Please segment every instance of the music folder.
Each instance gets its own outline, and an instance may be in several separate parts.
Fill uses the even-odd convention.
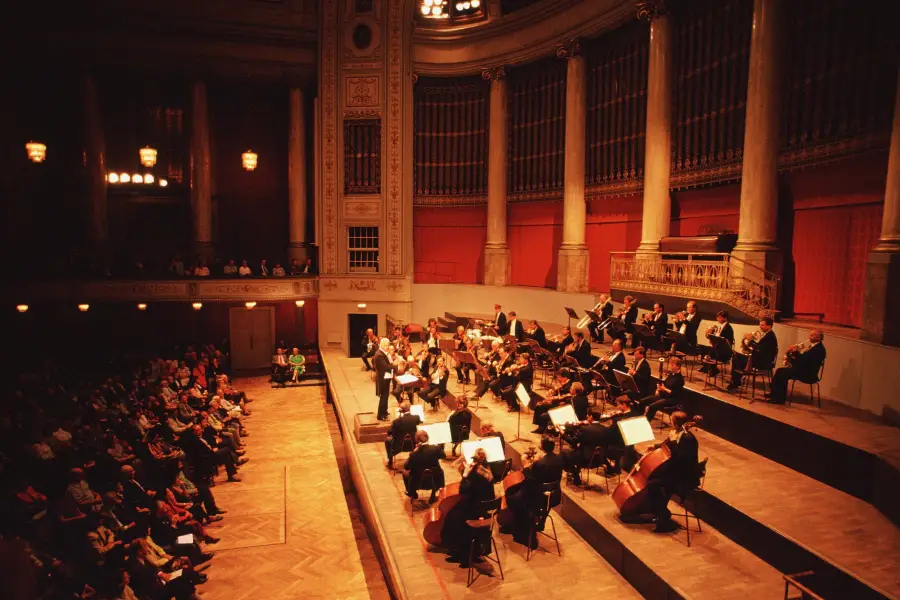
[[[527,408],[530,403],[530,396],[526,388],[522,383],[518,383],[515,389],[516,398],[522,408]]]
[[[193,534],[185,534],[177,537],[176,542],[179,545],[189,545],[194,543],[194,538]]]
[[[505,453],[500,437],[486,437],[484,438],[463,441],[460,446],[462,455],[465,457],[467,462],[471,464],[472,458],[477,449],[482,448],[486,451],[488,462],[496,462],[505,460]]]
[[[427,432],[429,437],[428,444],[437,445],[448,443],[452,443],[451,431],[449,422],[445,421],[426,425],[418,425],[416,430],[422,430]]]
[[[423,405],[416,404],[410,406],[410,414],[418,416],[424,424],[425,418],[424,408]],[[399,407],[395,407],[395,418],[398,418],[400,415],[400,411]]]
[[[555,408],[551,409],[547,412],[553,424],[558,427],[563,427],[568,424],[576,423],[579,421],[571,404],[565,404]]]
[[[652,441],[655,439],[650,423],[644,415],[620,420],[617,423],[623,439],[626,446],[633,446],[637,444]]]
[[[613,370],[614,374],[618,382],[620,389],[624,392],[630,391],[635,393],[639,393],[639,390],[633,377],[625,371]]]

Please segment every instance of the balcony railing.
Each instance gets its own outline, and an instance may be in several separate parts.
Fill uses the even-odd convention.
[[[779,278],[774,274],[725,253],[706,253],[685,255],[681,258],[664,258],[660,255],[639,254],[634,252],[611,253],[610,264],[611,286],[642,292],[657,293],[725,303],[747,314],[758,317],[771,316],[775,313]]]

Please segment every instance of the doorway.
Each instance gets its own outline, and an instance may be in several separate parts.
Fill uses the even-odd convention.
[[[364,340],[364,336],[367,329],[371,329],[377,334],[378,314],[360,314],[348,314],[349,335],[348,342],[348,355],[351,357],[361,357],[366,348]]]
[[[274,343],[274,307],[258,307],[251,310],[241,307],[234,307],[229,310],[231,361],[235,371],[255,372],[267,371],[271,368]]]

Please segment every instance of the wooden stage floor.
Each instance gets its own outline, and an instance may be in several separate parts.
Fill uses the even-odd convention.
[[[364,529],[353,520],[347,504],[329,429],[324,385],[271,390],[266,378],[239,379],[235,384],[255,400],[248,407],[252,413],[245,423],[250,433],[246,440],[248,463],[240,468],[241,483],[227,483],[223,473],[212,490],[220,507],[228,511],[224,519],[210,527],[222,541],[208,547],[216,553],[207,572],[210,581],[199,589],[204,598],[211,600],[240,600],[247,599],[288,600],[389,598],[377,560],[369,551],[362,561],[357,539],[364,549],[368,543]]]

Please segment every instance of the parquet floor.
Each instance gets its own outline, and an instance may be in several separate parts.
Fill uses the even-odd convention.
[[[219,505],[228,511],[224,520],[211,526],[222,541],[210,547],[217,553],[208,572],[209,582],[200,588],[203,597],[212,600],[238,600],[363,599],[388,597],[377,563],[369,549],[363,554],[368,564],[364,567],[356,539],[366,548],[365,532],[348,507],[331,438],[324,387],[302,387],[272,390],[264,377],[238,380],[237,385],[256,401],[249,405],[253,415],[245,422],[251,435],[245,439],[250,460],[240,471],[241,483],[226,483],[221,475],[213,491]]]

